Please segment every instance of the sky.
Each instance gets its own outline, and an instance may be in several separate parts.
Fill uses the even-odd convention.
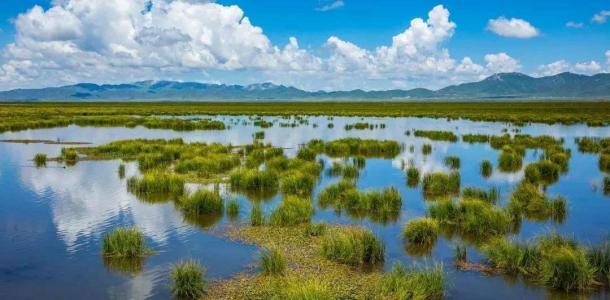
[[[591,75],[610,71],[610,1],[530,0],[497,1],[469,0],[430,1],[426,0],[300,0],[296,1],[244,0],[211,1],[205,0],[3,0],[0,4],[0,90],[68,85],[81,82],[104,83],[122,83],[146,80],[171,80],[234,84],[269,82],[293,86],[307,90],[373,90],[423,88],[437,89],[448,85],[480,80],[497,72],[520,72],[537,77],[569,72]]]

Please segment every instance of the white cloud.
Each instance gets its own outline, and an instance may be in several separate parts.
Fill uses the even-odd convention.
[[[569,28],[581,28],[585,25],[584,24],[580,22],[576,22],[570,21],[566,23],[565,26]]]
[[[344,6],[344,1],[340,0],[336,0],[329,3],[327,3],[315,9],[322,12],[338,9]]]
[[[502,17],[497,18],[489,20],[487,29],[499,35],[504,37],[521,38],[532,38],[538,36],[540,33],[540,31],[528,22],[522,19],[513,18],[509,19]]]
[[[610,69],[610,50],[608,50],[605,52],[606,62],[609,67],[609,71]]]
[[[487,63],[486,67],[491,71],[495,73],[515,72],[519,70],[521,67],[517,60],[511,57],[507,54],[503,52],[499,53],[493,54],[487,54],[484,58],[486,63]]]
[[[585,62],[574,64],[574,68],[577,72],[585,74],[592,74],[599,73],[602,69],[602,68],[598,62],[594,61],[588,61],[590,62]]]
[[[609,16],[610,18],[610,11],[606,10],[603,10],[598,13],[594,14],[594,15],[591,20],[593,23],[602,24],[606,23],[608,18]]]
[[[537,70],[536,75],[541,76],[550,76],[569,71],[571,67],[569,63],[564,60],[560,60],[549,64],[539,66]]]

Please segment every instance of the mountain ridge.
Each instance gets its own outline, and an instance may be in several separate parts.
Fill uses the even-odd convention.
[[[368,91],[358,89],[346,91],[306,91],[291,86],[279,85],[267,82],[245,85],[234,85],[194,82],[183,82],[163,80],[149,80],[130,83],[110,84],[81,83],[57,87],[51,87],[36,89],[18,89],[0,92],[0,101],[40,101],[63,100],[85,101],[106,100],[126,101],[131,100],[183,101],[188,100],[307,100],[327,99],[332,100],[372,99],[389,100],[443,99],[470,99],[565,98],[610,98],[610,73],[602,73],[590,76],[565,72],[553,76],[535,77],[520,73],[496,73],[480,81],[452,85],[436,90],[417,88],[407,90],[395,89],[390,90]]]

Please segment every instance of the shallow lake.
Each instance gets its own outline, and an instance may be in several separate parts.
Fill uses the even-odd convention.
[[[37,152],[57,156],[63,146],[59,145],[0,143],[0,299],[30,299],[34,298],[69,299],[86,297],[90,299],[165,299],[170,297],[168,270],[172,263],[192,257],[206,266],[208,281],[228,278],[240,272],[256,272],[257,247],[222,238],[222,230],[232,221],[222,218],[196,224],[186,221],[172,203],[145,203],[127,191],[126,182],[116,174],[120,160],[102,161],[83,161],[65,169],[63,164],[51,162],[44,168],[35,168],[31,160]],[[549,125],[535,124],[519,127],[498,123],[419,118],[405,118],[305,117],[306,122],[295,127],[280,127],[278,123],[290,121],[274,117],[263,118],[275,123],[272,128],[254,127],[248,117],[215,116],[230,125],[229,130],[184,132],[141,128],[103,128],[74,126],[3,133],[0,139],[56,140],[86,142],[98,145],[118,140],[140,138],[182,138],[186,141],[220,142],[241,145],[252,143],[254,132],[265,130],[264,141],[283,148],[288,156],[294,156],[300,146],[313,139],[333,140],[348,137],[395,140],[404,144],[403,151],[394,159],[368,159],[357,181],[359,189],[376,189],[393,186],[399,190],[403,199],[402,209],[398,220],[379,224],[367,218],[356,218],[317,207],[314,221],[354,224],[370,227],[385,243],[387,256],[385,267],[389,268],[396,261],[419,264],[442,263],[448,275],[447,299],[536,299],[568,297],[508,277],[456,270],[452,263],[455,240],[441,237],[429,257],[410,256],[405,249],[401,234],[404,223],[413,218],[425,215],[427,205],[420,186],[413,188],[407,187],[404,166],[411,161],[423,174],[438,171],[448,171],[443,159],[448,155],[458,156],[461,161],[461,187],[496,187],[501,193],[501,205],[523,177],[523,170],[507,174],[496,170],[490,178],[483,178],[479,171],[480,161],[488,159],[496,166],[499,153],[488,144],[451,143],[404,135],[406,130],[446,130],[461,135],[471,133],[499,135],[505,130],[534,136],[547,135],[564,139],[564,147],[572,151],[568,172],[546,189],[549,196],[561,195],[567,199],[567,216],[564,223],[524,221],[516,238],[524,240],[555,230],[573,236],[585,245],[595,244],[607,239],[610,228],[610,198],[603,193],[603,174],[598,167],[597,154],[580,153],[574,139],[578,137],[610,137],[610,127],[589,127],[585,125]],[[102,236],[114,227],[134,224],[141,229],[156,253],[146,260],[143,272],[135,276],[120,275],[105,265],[100,253]],[[246,221],[252,202],[243,196],[231,194],[226,186],[220,185],[220,191],[241,201],[241,219]],[[385,124],[385,128],[346,130],[343,126],[358,122]],[[314,198],[320,190],[338,180],[324,172],[314,192]],[[271,211],[282,198],[279,194],[263,201],[263,209]],[[543,150],[527,150],[523,165],[538,159]],[[127,177],[139,174],[137,163],[127,163]],[[610,295],[606,289],[589,296],[595,299],[608,299]],[[424,143],[432,144],[433,152],[424,156],[420,150]],[[467,253],[472,260],[481,259],[472,246]],[[328,169],[334,159],[320,155]]]

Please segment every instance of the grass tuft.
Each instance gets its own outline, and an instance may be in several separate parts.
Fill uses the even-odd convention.
[[[335,235],[330,235],[325,237],[322,243],[322,253],[324,257],[332,261],[352,265],[362,266],[368,264],[373,265],[385,261],[385,248],[382,242],[369,230],[357,228],[345,232],[341,232]]]
[[[282,276],[286,273],[286,266],[287,264],[286,259],[280,251],[276,249],[267,249],[262,250],[260,258],[260,265],[262,270],[265,275]]]
[[[178,298],[189,299],[196,299],[200,297],[204,294],[206,285],[205,276],[206,271],[205,268],[195,261],[186,261],[177,264],[172,267],[170,274],[171,282],[172,282],[171,289],[173,295]]]
[[[135,227],[125,227],[121,228],[117,228],[103,237],[102,248],[103,256],[115,258],[131,258],[142,257],[150,254],[150,249],[146,248],[144,235],[140,230]]]

